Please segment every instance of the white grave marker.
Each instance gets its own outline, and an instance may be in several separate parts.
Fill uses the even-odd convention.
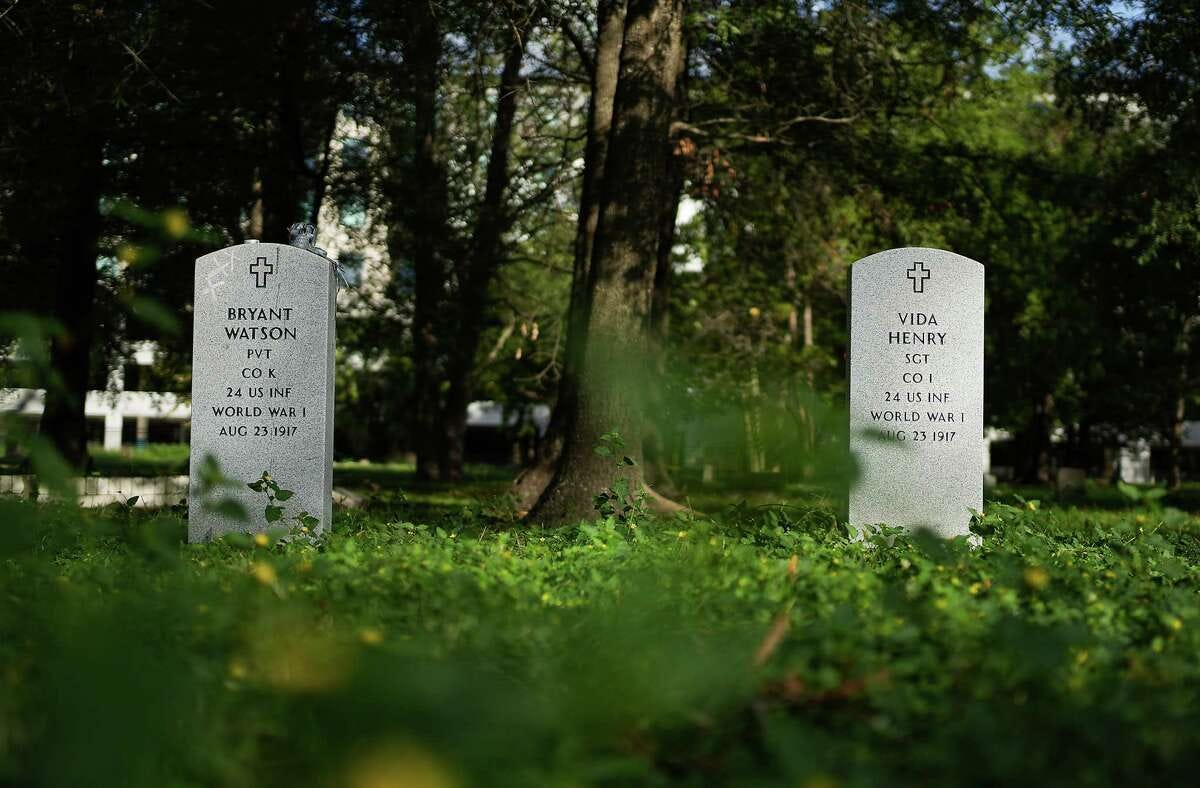
[[[850,525],[879,524],[928,527],[943,538],[968,534],[971,509],[981,512],[984,459],[983,425],[984,267],[978,262],[947,251],[925,248],[903,248],[880,252],[857,261],[851,269],[850,370],[850,447],[860,462],[860,477],[849,496]]]
[[[196,260],[193,347],[193,375],[188,539],[201,542],[231,531],[263,532],[272,525],[295,526],[294,517],[303,511],[319,519],[318,530],[329,526],[332,513],[334,314],[336,290],[334,266],[329,258],[291,245],[250,242],[208,254]],[[284,508],[282,519],[270,525],[265,518],[266,495],[247,488],[265,472],[294,496],[278,504]],[[209,454],[217,461],[222,474],[238,484],[205,492],[200,469]],[[214,510],[212,503],[229,497],[243,504],[250,518],[243,522]]]

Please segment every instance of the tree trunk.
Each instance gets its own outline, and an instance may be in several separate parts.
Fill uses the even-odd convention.
[[[672,260],[676,234],[676,225],[684,179],[683,158],[687,140],[672,140],[668,164],[669,172],[659,215],[657,255],[651,302],[650,335],[655,378],[661,381],[667,376],[666,349],[670,327],[670,301],[674,270]],[[667,432],[671,425],[666,417],[669,413],[669,404],[662,395],[662,388],[656,388],[648,392],[653,404],[651,412],[660,416],[644,421],[647,470],[654,487],[672,496],[678,492],[669,470]],[[673,120],[686,121],[686,49],[677,64],[677,100]]]
[[[799,314],[797,308],[799,298],[798,275],[793,252],[788,252],[785,258],[785,281],[786,291],[789,296],[789,309],[787,322],[788,330],[789,348],[794,349],[799,343]]]
[[[1176,400],[1170,426],[1169,447],[1170,462],[1169,473],[1169,487],[1173,492],[1181,489],[1183,478],[1182,469],[1184,421],[1186,409],[1186,396],[1180,395]]]
[[[798,255],[794,250],[787,254],[785,265],[785,283],[789,298],[788,327],[789,348],[794,351],[798,348],[808,349],[814,345],[812,297],[807,288],[801,288],[797,262]],[[812,357],[806,354],[800,371],[803,378],[794,377],[789,381],[784,397],[784,408],[794,410],[799,434],[798,446],[801,450],[799,457],[803,459],[804,454],[815,447],[816,437],[816,427],[807,402],[814,389],[815,378]],[[804,462],[800,462],[797,467],[803,474]]]
[[[806,293],[804,297],[803,317],[804,337],[804,347],[809,348],[815,344],[815,337],[813,325],[813,314],[812,299],[810,295]],[[810,385],[811,383],[811,371],[810,369]]]
[[[98,283],[96,263],[98,241],[102,225],[99,203],[103,191],[100,141],[91,137],[87,123],[79,123],[79,135],[59,153],[74,160],[60,170],[72,177],[61,193],[60,234],[50,246],[54,251],[58,282],[55,315],[65,331],[52,340],[50,362],[61,378],[61,386],[48,385],[40,429],[71,467],[83,470],[87,464],[85,403],[90,381],[91,353],[94,336],[94,307]],[[39,226],[50,228],[53,220],[44,220]]]
[[[1177,394],[1170,424],[1169,445],[1169,486],[1171,490],[1178,490],[1182,487],[1183,475],[1182,468],[1184,423],[1186,415],[1187,396],[1192,387],[1190,371],[1191,334],[1200,324],[1200,316],[1191,316],[1184,320],[1176,346],[1176,353],[1178,360]]]
[[[598,7],[599,30],[593,63],[587,134],[577,226],[563,368],[552,416],[538,451],[535,463],[523,471],[514,484],[517,508],[521,511],[531,508],[552,478],[564,445],[568,422],[574,412],[578,387],[578,370],[583,353],[589,308],[589,285],[592,254],[600,210],[599,191],[604,175],[624,31],[626,0],[600,0]]]
[[[441,418],[442,430],[439,457],[439,477],[443,480],[461,479],[463,460],[467,409],[473,390],[473,370],[483,326],[489,287],[501,260],[500,238],[507,224],[505,198],[510,178],[508,164],[512,130],[518,102],[521,66],[525,51],[526,29],[513,30],[507,50],[501,78],[483,201],[480,206],[464,280],[460,282],[459,326],[453,346],[449,348],[448,385],[444,410]]]
[[[1053,398],[1052,393],[1045,393],[1036,407],[1033,420],[1028,433],[1028,446],[1027,467],[1022,479],[1029,483],[1045,483],[1051,481],[1052,470],[1051,445],[1051,438],[1050,434],[1052,422]]]
[[[265,125],[268,135],[262,181],[262,240],[279,243],[287,243],[289,226],[306,218],[303,208],[311,180],[306,161],[304,138],[305,113],[301,103],[307,63],[310,57],[312,8],[300,7],[288,16],[279,44],[276,83],[276,102]]]
[[[261,172],[256,168],[251,191],[254,198],[249,214],[245,234],[246,238],[260,240],[264,238],[263,231],[264,226],[262,190],[263,191]]]
[[[338,112],[335,108],[331,113],[325,125],[325,131],[322,136],[323,141],[321,147],[321,163],[315,177],[313,197],[309,209],[308,222],[315,227],[319,227],[321,210],[328,191],[328,180],[332,162],[332,150],[334,137],[337,129]]]
[[[611,486],[620,474],[629,478],[631,491],[642,487],[642,388],[647,382],[648,351],[647,332],[660,235],[659,220],[669,187],[670,132],[683,47],[682,0],[634,0],[628,4],[610,137],[589,281],[590,310],[580,369],[577,398],[556,473],[529,517],[545,523],[564,523],[592,517],[594,494]],[[639,464],[621,470],[611,457],[599,457],[594,450],[602,435],[616,429],[624,443],[624,452]]]
[[[442,55],[442,31],[430,2],[415,2],[406,9],[405,76],[411,90],[413,110],[411,132],[415,140],[412,163],[407,172],[391,176],[389,184],[389,200],[400,219],[389,240],[389,254],[395,267],[400,264],[405,250],[409,253],[413,274],[412,358],[414,379],[412,437],[417,456],[417,477],[426,480],[438,477],[438,436],[434,430],[441,407],[441,374],[438,312],[442,306],[446,271],[442,251],[448,232],[448,197],[447,174],[437,146],[437,104]],[[409,129],[406,120],[398,118],[390,125],[389,134],[394,158],[407,145]]]

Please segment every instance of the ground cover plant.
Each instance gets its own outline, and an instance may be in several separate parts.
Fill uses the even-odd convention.
[[[325,539],[234,536],[210,545],[183,545],[179,515],[112,508],[101,513],[0,502],[0,784],[84,785],[756,785],[1169,784],[1186,782],[1198,763],[1200,607],[1196,594],[1200,550],[1195,517],[1148,502],[1121,512],[994,503],[975,525],[979,547],[886,529],[854,538],[825,506],[731,505],[707,518],[608,520],[553,531],[514,526],[496,501],[465,501],[427,522],[412,521],[405,511],[430,512],[393,495],[367,511],[339,511]]]

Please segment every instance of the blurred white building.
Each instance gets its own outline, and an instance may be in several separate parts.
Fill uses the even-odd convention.
[[[191,408],[187,398],[171,393],[137,390],[140,370],[153,365],[156,351],[153,344],[148,342],[137,345],[131,359],[122,367],[109,371],[109,390],[88,392],[85,405],[89,443],[100,445],[107,450],[117,450],[124,446],[143,446],[153,443],[184,443],[188,442]],[[44,410],[45,393],[42,389],[0,389],[0,413],[13,413],[32,422],[39,421]],[[0,432],[5,428],[0,419]]]

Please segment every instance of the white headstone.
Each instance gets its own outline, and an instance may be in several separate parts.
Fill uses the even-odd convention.
[[[983,437],[984,267],[974,260],[947,251],[925,248],[901,248],[878,253],[857,261],[851,269],[850,338],[850,446],[860,463],[860,478],[848,496],[850,525],[879,524],[927,527],[945,538],[969,533],[970,510],[981,511],[985,452]]]
[[[319,520],[316,531],[329,526],[332,513],[332,480],[335,308],[336,287],[332,262],[326,257],[289,245],[250,242],[207,254],[195,262],[192,407],[188,537],[191,542],[207,540],[231,531],[262,532],[274,526],[296,526],[295,517],[304,511]],[[267,523],[265,494],[247,488],[265,472],[293,496],[277,504],[283,508],[281,520]],[[202,468],[207,455],[216,460],[222,475],[238,484],[205,491]],[[241,502],[249,518],[242,522],[213,506],[224,498]]]

